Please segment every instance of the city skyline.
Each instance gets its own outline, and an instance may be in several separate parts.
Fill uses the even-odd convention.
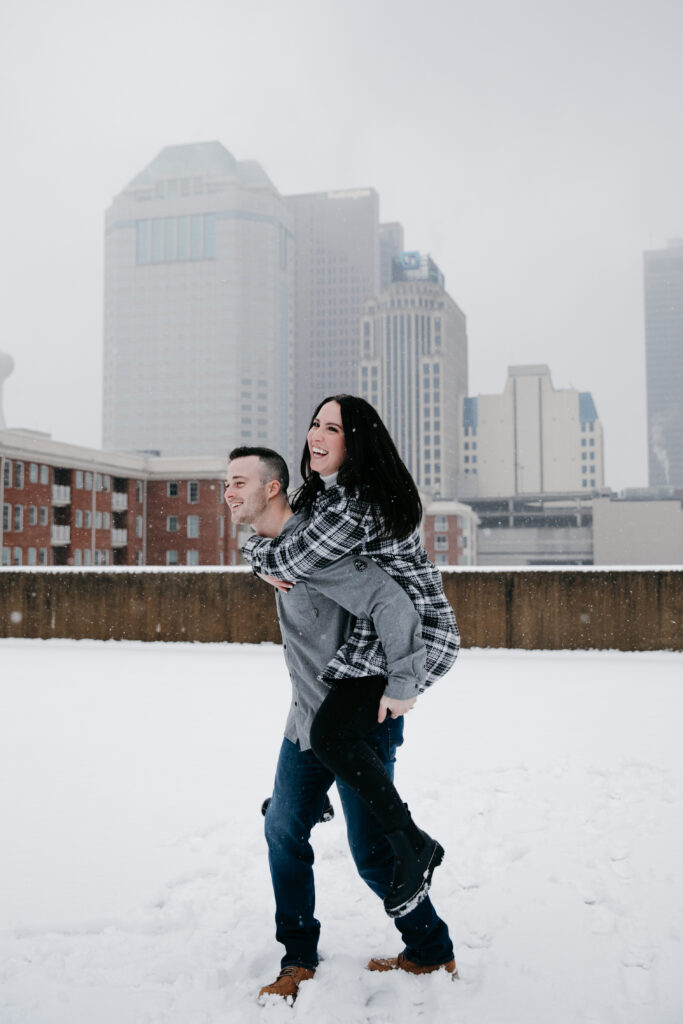
[[[605,483],[614,488],[646,484],[647,462],[642,254],[683,234],[680,193],[683,153],[678,127],[683,71],[676,57],[683,12],[674,2],[608,4],[598,10],[585,1],[559,11],[525,0],[513,8],[499,3],[475,10],[432,0],[418,10],[409,3],[348,4],[341,18],[335,9],[298,1],[286,11],[266,1],[233,11],[210,0],[200,0],[192,20],[175,1],[111,10],[73,0],[58,10],[34,1],[3,13],[0,49],[4,91],[18,100],[5,106],[5,153],[0,184],[8,201],[1,301],[0,346],[17,364],[4,392],[7,425],[49,431],[57,440],[100,445],[103,286],[102,217],[111,199],[151,155],[169,144],[217,138],[240,160],[258,160],[283,195],[372,187],[381,196],[380,221],[403,224],[406,248],[430,253],[468,316],[471,394],[498,392],[510,364],[551,364],[555,386],[593,392],[605,429]],[[348,50],[355,52],[358,67],[351,78],[345,73]]]

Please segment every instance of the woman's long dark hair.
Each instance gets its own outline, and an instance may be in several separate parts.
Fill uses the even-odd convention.
[[[338,482],[347,490],[373,505],[383,526],[382,535],[386,538],[402,539],[418,527],[422,516],[422,505],[416,485],[402,460],[388,431],[376,410],[361,397],[344,394],[325,397],[318,405],[311,418],[311,425],[324,405],[335,400],[340,407],[347,456],[339,471]],[[309,448],[305,443],[300,466],[303,483],[293,497],[292,506],[295,512],[309,512],[317,494],[324,486],[317,472],[311,470]]]

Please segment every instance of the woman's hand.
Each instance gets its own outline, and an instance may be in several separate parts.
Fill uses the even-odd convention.
[[[403,699],[398,699],[385,696],[381,696],[378,715],[378,721],[380,724],[384,722],[388,712],[391,718],[397,718],[405,714],[415,705],[417,698]]]
[[[295,585],[293,583],[279,580],[269,576],[259,573],[258,576],[263,580],[277,589],[286,593],[288,591]]]

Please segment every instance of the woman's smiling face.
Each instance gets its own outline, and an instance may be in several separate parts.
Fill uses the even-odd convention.
[[[340,404],[334,400],[324,404],[318,412],[313,421],[307,435],[307,441],[310,457],[311,469],[323,476],[328,476],[337,472],[346,459],[346,451]]]

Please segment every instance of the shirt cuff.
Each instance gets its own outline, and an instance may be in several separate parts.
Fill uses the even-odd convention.
[[[252,568],[256,571],[256,566],[254,563],[254,556],[255,552],[263,538],[256,534],[253,534],[244,544],[241,549],[241,551],[246,561],[252,564]]]
[[[410,699],[420,694],[424,689],[424,676],[425,660],[424,651],[409,655],[392,664],[388,682],[384,692],[385,696],[397,699]]]

